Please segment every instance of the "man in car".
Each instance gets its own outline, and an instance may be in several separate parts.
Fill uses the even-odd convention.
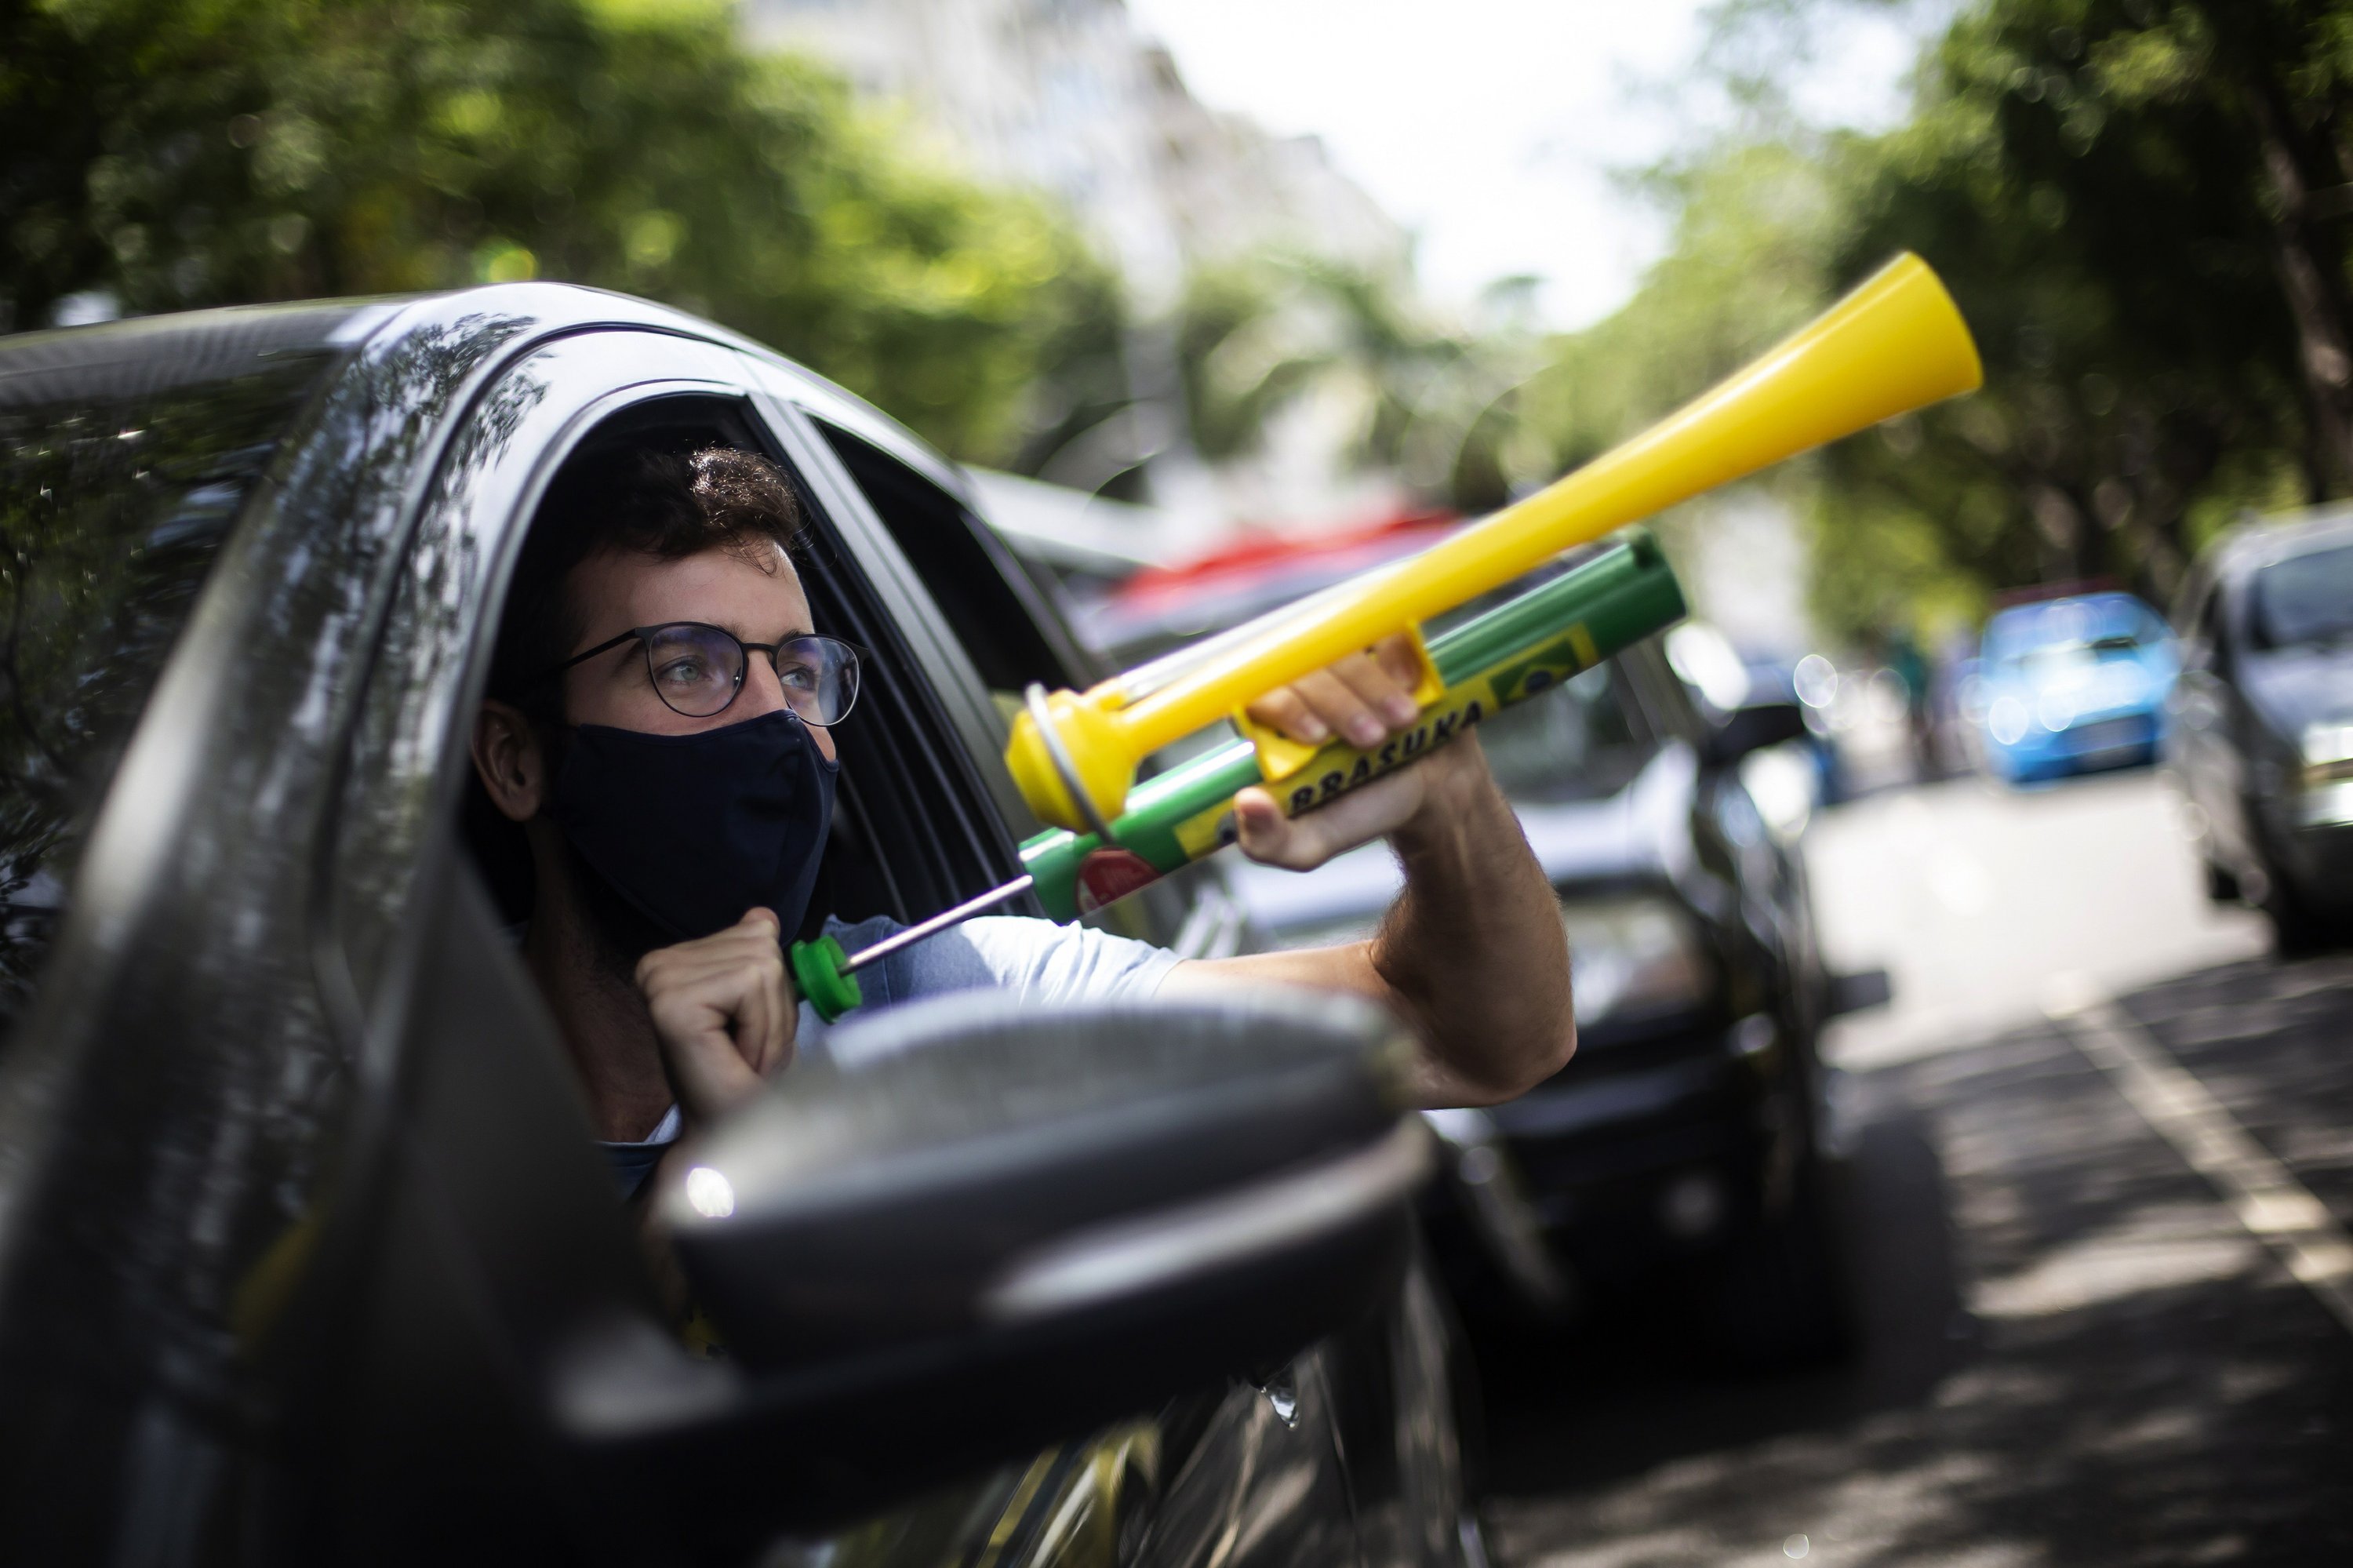
[[[828,835],[836,762],[831,726],[852,717],[859,654],[817,630],[792,559],[801,524],[794,493],[775,466],[750,453],[712,447],[688,455],[619,448],[575,461],[549,495],[521,562],[471,751],[480,786],[529,844],[533,901],[522,951],[571,1050],[595,1121],[626,1191],[635,1191],[684,1129],[719,1115],[783,1069],[815,1019],[803,1016],[780,948],[800,927]],[[861,974],[870,1007],[986,985],[1046,1001],[1134,997],[1272,982],[1356,992],[1390,1007],[1421,1042],[1416,1091],[1426,1105],[1494,1102],[1554,1073],[1575,1049],[1567,954],[1553,894],[1472,734],[1427,758],[1294,821],[1258,789],[1236,800],[1240,847],[1257,861],[1303,870],[1382,835],[1399,855],[1406,885],[1374,938],[1350,945],[1199,961],[1084,927],[1015,916],[975,918]],[[1399,639],[1270,694],[1251,713],[1298,740],[1371,746],[1412,726],[1412,658]],[[878,920],[831,928],[853,952],[894,927]]]

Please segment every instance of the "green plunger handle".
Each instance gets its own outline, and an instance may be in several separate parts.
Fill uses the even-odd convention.
[[[811,941],[795,941],[787,949],[788,965],[799,992],[824,1022],[833,1023],[863,1002],[860,980],[847,969],[848,955],[836,938],[828,934]]]

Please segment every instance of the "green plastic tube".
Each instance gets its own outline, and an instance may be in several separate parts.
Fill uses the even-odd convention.
[[[1335,742],[1276,781],[1265,779],[1254,744],[1239,739],[1135,787],[1125,812],[1110,824],[1113,843],[1058,829],[1044,831],[1023,843],[1020,855],[1046,912],[1059,920],[1074,919],[1116,901],[1234,841],[1231,799],[1245,787],[1268,784],[1289,815],[1314,809],[1445,744],[1495,712],[1538,694],[1680,620],[1687,611],[1682,590],[1653,535],[1635,528],[1594,558],[1431,640],[1428,645],[1445,693],[1427,708],[1415,729],[1369,752]]]

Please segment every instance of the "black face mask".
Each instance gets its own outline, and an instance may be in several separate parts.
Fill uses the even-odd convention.
[[[828,832],[838,764],[825,758],[801,719],[780,709],[734,726],[689,735],[661,736],[598,726],[579,726],[557,773],[547,811],[582,859],[626,901],[673,941],[700,938],[727,928],[755,906],[774,910],[788,940],[803,920]]]

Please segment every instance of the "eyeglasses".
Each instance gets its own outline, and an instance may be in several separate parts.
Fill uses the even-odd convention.
[[[746,643],[723,628],[697,622],[681,622],[631,629],[546,671],[549,678],[634,640],[642,644],[653,689],[668,707],[686,717],[709,717],[727,710],[742,688],[751,652],[769,656],[788,705],[806,723],[827,726],[838,723],[852,710],[859,688],[860,652],[851,644],[823,635],[803,635],[771,644]]]

